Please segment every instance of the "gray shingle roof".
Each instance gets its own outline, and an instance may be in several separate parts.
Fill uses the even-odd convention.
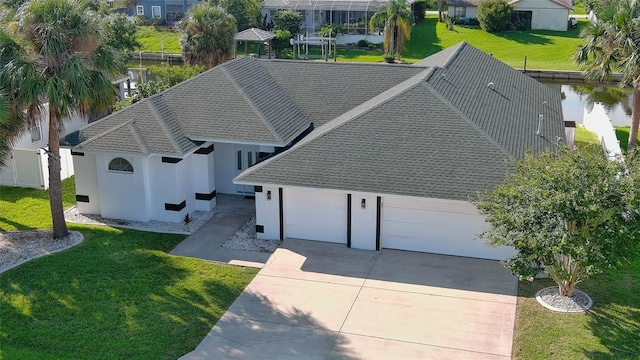
[[[385,64],[352,64],[321,62],[271,60],[244,57],[223,64],[193,78],[89,125],[66,137],[62,145],[78,150],[115,152],[147,155],[152,154],[165,154],[175,156],[182,156],[195,149],[194,140],[224,141],[285,146],[313,122],[315,126],[321,125],[421,71],[421,69],[408,65],[392,66]],[[147,146],[138,146],[125,138],[129,137],[128,130],[119,125],[132,121],[141,124],[136,136]]]
[[[251,168],[235,179],[240,183],[282,185],[346,190],[363,192],[464,200],[481,190],[490,188],[501,182],[506,173],[504,159],[521,157],[527,148],[538,152],[552,147],[557,137],[564,135],[560,94],[463,42],[447,53],[448,58],[439,57],[438,62],[446,66],[424,70],[358,107],[318,128],[314,132],[291,149]],[[539,112],[545,116],[544,137],[536,135]],[[494,81],[495,91],[487,87],[489,81]]]
[[[239,41],[258,41],[260,42],[269,40],[275,38],[276,35],[268,31],[263,30],[255,28],[249,28],[238,33],[234,36],[234,40]]]

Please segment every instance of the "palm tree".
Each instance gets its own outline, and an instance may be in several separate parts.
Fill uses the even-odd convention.
[[[614,71],[622,74],[621,86],[631,86],[633,90],[633,101],[631,121],[631,128],[628,146],[629,152],[636,147],[638,136],[638,127],[640,123],[640,3],[636,0],[622,0],[613,2],[605,2],[595,21],[588,24],[581,34],[585,41],[575,54],[575,60],[583,68],[588,79],[597,81],[607,79]]]
[[[86,117],[93,111],[100,112],[112,107],[117,97],[117,92],[110,80],[125,72],[125,66],[122,54],[105,45],[101,18],[87,9],[85,0],[32,0],[23,4],[14,16],[17,23],[16,40],[6,37],[0,37],[3,42],[11,45],[14,57],[10,60],[3,55],[4,65],[0,72],[0,81],[7,93],[13,109],[12,116],[14,120],[24,115],[26,125],[37,121],[42,114],[48,116],[49,127],[48,136],[48,153],[50,204],[53,223],[53,238],[65,237],[68,233],[63,211],[60,169],[60,138],[64,133],[64,121],[70,118],[72,114],[78,113]]]
[[[210,68],[219,64],[232,57],[234,48],[234,37],[237,31],[235,18],[231,15],[223,8],[219,6],[212,5],[207,2],[202,2],[192,5],[188,10],[185,18],[176,25],[182,30],[180,42],[183,58],[186,63],[190,65],[202,65]]]
[[[408,8],[405,0],[391,0],[381,5],[370,19],[370,28],[372,32],[377,25],[383,25],[384,31],[384,48],[386,54],[391,55],[395,52],[396,58],[400,59],[405,40],[409,40],[413,24],[413,14]]]

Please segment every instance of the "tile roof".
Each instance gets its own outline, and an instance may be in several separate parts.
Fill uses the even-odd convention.
[[[421,72],[318,128],[313,133],[289,150],[249,169],[235,179],[239,183],[336,189],[363,192],[464,200],[481,190],[490,188],[501,182],[507,172],[504,159],[522,157],[526,148],[539,152],[553,147],[557,137],[564,134],[563,121],[559,93],[498,61],[466,43],[461,43],[442,56],[434,57],[424,63],[438,63],[442,66],[428,68],[416,66]],[[540,113],[544,118],[543,136],[536,135]],[[493,89],[486,86],[493,81]]]

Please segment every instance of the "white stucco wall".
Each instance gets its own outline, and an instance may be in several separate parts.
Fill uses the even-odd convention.
[[[543,30],[566,31],[568,28],[569,9],[566,8],[550,0],[519,0],[515,5],[515,11],[532,11],[532,30]]]
[[[377,200],[377,196],[371,194],[357,193],[353,193],[351,200],[351,247],[357,249],[376,250],[376,230]],[[362,208],[362,200],[365,200],[365,209]]]
[[[264,186],[262,192],[256,192],[255,195],[256,217],[256,225],[261,225],[265,228],[263,233],[257,233],[257,238],[269,240],[280,238],[279,205],[279,188]],[[271,199],[267,201],[267,196],[270,191]]]
[[[215,172],[214,152],[207,154],[193,154],[184,159],[191,162],[191,173],[190,175],[194,194],[192,196],[195,202],[195,210],[206,211],[212,210],[216,204],[216,198],[209,200],[201,200],[195,199],[195,193],[208,194],[217,189],[216,188],[214,172]],[[209,146],[209,144],[205,144],[201,148]]]
[[[79,212],[85,214],[101,214],[100,197],[100,192],[98,184],[98,177],[96,161],[96,154],[84,153],[84,156],[73,156],[74,167],[77,172],[75,179],[76,195],[83,195],[89,197],[89,202],[77,202],[77,207]]]
[[[185,215],[195,210],[195,201],[192,182],[190,181],[191,173],[191,166],[189,157],[176,163],[162,162],[162,156],[151,156],[142,160],[147,164],[148,178],[148,182],[146,188],[149,207],[149,215],[151,219],[170,222],[178,222],[182,221]],[[180,204],[183,200],[186,204],[185,208],[178,211],[168,210],[165,209],[165,204]]]
[[[215,179],[216,189],[218,193],[237,194],[236,187],[231,181],[236,177],[236,174],[235,144],[221,143],[214,143],[214,161],[216,165]]]
[[[146,222],[150,220],[149,206],[147,202],[147,191],[145,187],[147,172],[147,164],[144,157],[122,156],[118,156],[102,154],[96,154],[96,162],[98,178],[98,185],[100,190],[101,210],[102,217],[113,218]],[[123,157],[133,165],[134,172],[132,173],[113,171],[108,171],[108,163],[116,157]]]

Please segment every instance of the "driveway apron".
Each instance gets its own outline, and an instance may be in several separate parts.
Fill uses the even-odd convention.
[[[371,251],[348,249],[344,245],[288,239],[270,258],[258,274],[196,349],[180,359],[452,359],[509,359],[511,354],[515,312],[517,280],[496,261],[391,250]]]

